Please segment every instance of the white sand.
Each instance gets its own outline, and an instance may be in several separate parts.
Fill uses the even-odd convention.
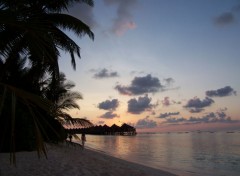
[[[106,155],[105,154],[87,149],[82,150],[82,148],[78,146],[69,146],[65,144],[60,144],[56,146],[54,145],[48,145],[47,148],[48,149],[47,160],[44,155],[39,159],[36,152],[20,152],[16,153],[17,166],[10,165],[9,160],[9,153],[0,153],[0,176],[176,176],[176,175],[163,171],[144,166],[126,161]]]

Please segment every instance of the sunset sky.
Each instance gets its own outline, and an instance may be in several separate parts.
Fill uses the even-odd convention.
[[[77,67],[75,72],[72,68],[70,56],[63,52],[60,61],[60,70],[66,74],[67,78],[76,84],[75,90],[82,93],[83,99],[78,102],[81,109],[69,111],[73,117],[86,118],[96,125],[105,124],[110,125],[115,124],[120,125],[125,122],[136,127],[138,131],[202,130],[233,129],[240,129],[240,77],[240,0],[119,0],[95,0],[94,8],[83,5],[74,5],[69,12],[79,18],[90,26],[95,35],[94,42],[86,36],[80,39],[70,33],[68,34],[81,46],[81,59],[77,59]]]

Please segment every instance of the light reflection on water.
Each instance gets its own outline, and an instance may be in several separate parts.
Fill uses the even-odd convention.
[[[240,170],[240,133],[211,133],[205,132],[199,133],[196,132],[192,133],[173,133],[151,134],[139,134],[136,136],[103,136],[87,135],[87,139],[86,146],[96,149],[120,158],[139,163],[156,168],[163,169],[186,176],[196,176],[200,175],[211,176],[213,175],[222,176],[228,175],[233,176],[239,176]]]

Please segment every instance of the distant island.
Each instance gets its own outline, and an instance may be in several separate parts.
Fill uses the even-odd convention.
[[[137,134],[137,133],[135,128],[125,123],[121,126],[116,126],[118,125],[114,124],[110,127],[106,125],[106,124],[102,126],[102,125],[95,126],[86,128],[81,128],[67,129],[67,132],[71,134],[79,134],[83,133],[87,134],[102,135],[116,135],[133,136]]]

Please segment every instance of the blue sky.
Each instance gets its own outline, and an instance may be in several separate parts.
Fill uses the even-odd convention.
[[[240,71],[240,2],[236,0],[152,0],[96,0],[93,8],[82,5],[74,5],[70,10],[71,14],[81,19],[90,26],[95,35],[94,42],[86,36],[80,39],[71,34],[72,38],[81,46],[81,59],[77,61],[77,71],[72,70],[69,56],[63,53],[60,59],[60,69],[66,74],[67,78],[76,84],[75,89],[83,94],[84,99],[78,102],[82,109],[70,111],[73,117],[87,118],[95,124],[106,124],[111,125],[115,123],[119,125],[124,122],[134,125],[139,130],[153,131],[170,130],[186,130],[236,128],[240,128],[239,103],[240,83],[239,79]]]

